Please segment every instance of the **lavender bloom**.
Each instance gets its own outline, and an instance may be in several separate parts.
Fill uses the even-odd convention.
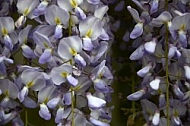
[[[32,13],[33,11],[39,3],[39,1],[37,0],[28,0],[27,2],[24,0],[18,0],[17,4],[18,12],[18,13],[22,14],[15,23],[15,25],[18,29],[19,28],[24,25],[26,21],[26,17],[33,18],[33,13]]]
[[[54,84],[59,85],[63,83],[64,82],[68,81],[72,86],[76,86],[78,84],[78,80],[73,77],[72,74],[72,66],[67,64],[64,64],[58,67],[54,67],[51,72],[50,75],[52,80]]]
[[[69,15],[67,11],[64,10],[66,9],[61,9],[61,8],[55,5],[52,5],[47,8],[47,12],[45,14],[45,18],[47,22],[51,25],[55,25],[55,30],[54,35],[55,39],[59,39],[62,38],[62,28],[67,28],[68,25],[67,24],[69,20]],[[62,16],[63,15],[65,16]]]
[[[72,36],[65,38],[61,39],[61,40],[58,47],[58,55],[64,60],[62,61],[66,61],[71,60],[71,64],[73,62],[75,62],[80,66],[84,67],[86,66],[86,62],[82,56],[81,57],[80,52],[82,52],[82,40],[77,36]],[[65,49],[65,51],[62,51],[62,49]]]
[[[6,47],[10,50],[14,49],[13,48],[13,46],[17,41],[17,39],[15,39],[11,38],[11,34],[13,34],[14,37],[16,37],[16,33],[14,31],[14,22],[12,18],[10,17],[0,17],[0,28],[1,30],[0,35],[3,36],[3,40],[2,40]]]

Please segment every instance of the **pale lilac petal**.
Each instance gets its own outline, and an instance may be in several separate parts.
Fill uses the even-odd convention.
[[[153,40],[145,43],[144,47],[147,52],[151,54],[155,52],[156,46],[156,39],[153,39]]]
[[[154,114],[152,121],[153,126],[154,125],[158,125],[160,121],[160,112],[158,111],[157,110]]]
[[[109,40],[109,36],[106,31],[102,28],[102,32],[99,37],[100,39],[105,40]]]
[[[56,113],[55,122],[56,123],[60,123],[63,118],[62,115],[63,117],[64,112],[64,108],[59,108]],[[61,124],[61,126],[62,126],[62,125]]]
[[[165,106],[166,105],[166,101],[165,94],[161,94],[159,97],[159,108],[161,108]]]
[[[71,96],[71,92],[67,92],[69,93],[64,94],[64,101],[65,105],[71,105],[72,100],[70,99],[72,99]]]
[[[94,16],[100,19],[102,19],[105,14],[107,13],[108,9],[109,9],[107,5],[105,6],[101,6],[95,9]]]
[[[0,22],[1,34],[3,35],[7,35],[9,33],[13,32],[15,27],[14,26],[14,19],[13,21],[12,17],[0,17]]]
[[[152,13],[157,12],[158,8],[158,6],[159,2],[158,4],[159,0],[153,0],[151,6],[150,13]]]
[[[4,37],[4,41],[3,41],[6,47],[11,50],[13,49],[13,43],[10,37],[8,36],[10,35],[5,35]]]
[[[48,4],[48,2],[46,1],[42,1],[37,7],[34,11],[33,14],[36,16],[43,15],[45,12],[47,8]]]
[[[180,90],[179,86],[175,84],[174,86],[173,84],[173,89],[175,94],[179,99],[183,99],[184,97],[184,93]]]
[[[85,67],[86,66],[86,62],[82,56],[79,55],[81,54],[77,54],[74,58],[76,63],[80,66]]]
[[[36,57],[32,49],[27,45],[23,44],[21,47],[23,52],[21,53],[27,58],[36,58]]]
[[[106,101],[100,98],[93,96],[89,93],[86,94],[86,95],[88,102],[88,106],[92,109],[98,109],[104,106],[105,106],[106,102]]]
[[[105,81],[100,79],[96,79],[94,82],[94,86],[95,90],[103,93],[108,93],[109,91],[109,87],[108,87],[106,82]]]
[[[23,44],[27,41],[29,32],[32,26],[33,25],[27,25],[24,29],[19,32],[18,41],[19,39],[19,44],[22,45]]]
[[[144,67],[137,72],[137,75],[141,77],[145,77],[145,75],[149,72],[152,67],[152,66],[148,64],[148,65]]]
[[[58,104],[61,99],[59,96],[58,98],[54,98],[50,100],[47,102],[47,106],[50,108],[55,108]]]
[[[184,66],[185,74],[186,79],[190,80],[190,67],[186,65]]]
[[[36,108],[37,107],[37,103],[32,99],[30,97],[26,96],[23,102],[21,103],[24,104],[25,107],[32,108]]]
[[[64,9],[59,8],[61,7],[54,5],[52,5],[48,7],[46,12],[45,14],[45,18],[47,22],[51,25],[59,25],[64,24],[62,25],[67,26],[67,24],[69,20],[69,13]]]
[[[184,31],[179,31],[179,37],[180,43],[183,45],[181,46],[186,48],[187,46],[187,39],[186,35]]]
[[[90,38],[83,38],[83,49],[89,51],[90,51],[94,48],[94,44],[93,46],[92,42]]]
[[[51,115],[49,111],[49,110],[45,104],[40,104],[40,108],[39,113],[40,117],[41,117],[46,120],[50,120],[51,119]]]
[[[160,83],[160,79],[156,78],[157,79],[152,80],[149,85],[150,85],[151,88],[155,90],[158,90],[159,88]]]
[[[73,75],[69,75],[66,77],[68,82],[73,86],[77,86],[78,82],[79,81],[72,76]]]
[[[41,64],[46,64],[44,63],[49,62],[52,57],[52,49],[48,49],[50,48],[46,49],[45,50],[41,56],[40,55],[39,62]]]
[[[20,102],[23,102],[26,95],[27,96],[28,95],[28,91],[29,91],[27,87],[25,85],[18,95],[18,100],[19,98]]]
[[[140,18],[138,13],[137,10],[136,10],[130,6],[127,6],[127,8],[133,18],[137,23],[142,21]]]
[[[82,20],[84,20],[86,17],[86,15],[82,9],[78,7],[75,8],[75,13],[78,18]]]
[[[129,59],[132,60],[138,60],[142,58],[144,54],[144,46],[142,45],[136,49],[130,56]]]
[[[62,38],[63,34],[62,33],[62,26],[60,25],[56,25],[54,37],[56,38],[54,39],[58,39]]]
[[[139,22],[141,23],[137,23],[131,33],[130,36],[131,39],[134,39],[142,35],[143,31],[143,23]]]
[[[15,21],[15,25],[18,29],[19,28],[24,25],[26,21],[26,17],[22,15],[17,19],[16,23]]]
[[[145,93],[145,91],[144,90],[140,90],[138,91],[133,93],[128,96],[127,97],[128,100],[135,101],[139,100]]]
[[[170,58],[174,57],[175,53],[176,53],[177,47],[171,45],[169,49],[168,56],[168,58],[172,59]]]

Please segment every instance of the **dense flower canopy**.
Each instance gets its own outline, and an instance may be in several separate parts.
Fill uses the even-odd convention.
[[[26,0],[4,0],[1,2],[0,15],[0,36],[1,41],[0,48],[1,55],[0,56],[0,94],[2,97],[0,105],[0,125],[5,125],[10,122],[13,125],[23,126],[25,122],[20,118],[20,114],[28,108],[37,108],[39,111],[39,116],[45,120],[49,120],[53,118],[58,126],[66,125],[91,126],[96,125],[109,126],[111,114],[106,111],[113,109],[106,104],[111,100],[107,98],[113,91],[110,85],[113,78],[109,64],[105,59],[109,57],[108,52],[113,40],[113,34],[111,34],[109,23],[110,18],[107,14],[108,6],[98,0]],[[20,59],[19,63],[14,59]],[[93,113],[99,113],[96,117]],[[101,109],[102,112],[97,112]],[[89,111],[84,111],[86,109]]]

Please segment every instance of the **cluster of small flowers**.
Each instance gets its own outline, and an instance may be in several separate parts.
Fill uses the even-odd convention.
[[[133,47],[137,49],[130,55],[130,60],[138,60],[142,67],[143,68],[136,72],[138,76],[143,78],[139,90],[131,94],[127,98],[130,100],[135,101],[141,99],[142,112],[146,121],[145,125],[149,126],[150,125],[169,126],[190,125],[190,58],[190,12],[190,0],[174,0],[170,1],[166,0],[132,0],[136,6],[140,8],[140,15],[137,10],[129,6],[127,8],[137,24],[136,24],[134,28],[130,34],[130,38],[133,39]],[[158,105],[154,104],[158,102]]]
[[[106,5],[106,1],[94,0],[8,0],[3,0],[0,4],[0,34],[1,38],[0,51],[0,95],[1,99],[0,108],[0,125],[4,125],[12,121],[12,125],[17,125],[21,126],[25,124],[20,117],[20,113],[29,108],[39,108],[39,116],[47,121],[53,118],[58,126],[73,126],[77,124],[77,126],[90,126],[94,125],[101,126],[109,126],[111,119],[111,111],[113,107],[107,107],[106,104],[111,101],[111,94],[114,90],[110,87],[113,77],[106,61],[109,56],[108,51],[111,45],[113,38],[110,28],[109,17],[107,13],[108,9],[108,5]],[[24,62],[18,63],[15,61],[22,58]],[[20,17],[16,18],[17,14]]]

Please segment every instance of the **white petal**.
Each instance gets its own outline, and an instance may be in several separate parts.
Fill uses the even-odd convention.
[[[160,79],[157,78],[155,79],[154,80],[150,82],[150,87],[155,90],[158,90],[159,89]]]

